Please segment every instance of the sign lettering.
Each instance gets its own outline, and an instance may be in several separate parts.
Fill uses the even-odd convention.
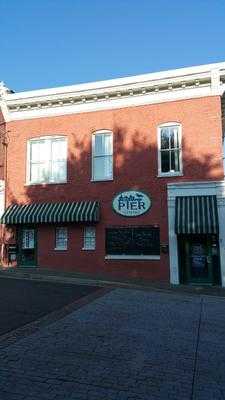
[[[115,212],[116,212],[121,215],[128,217],[133,217],[141,215],[148,211],[151,206],[151,201],[148,195],[142,192],[130,190],[125,192],[120,193],[114,197],[112,205]]]

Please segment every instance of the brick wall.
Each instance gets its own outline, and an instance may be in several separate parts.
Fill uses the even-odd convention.
[[[5,135],[6,128],[5,125],[3,115],[0,109],[0,180],[4,179],[4,165],[3,167],[4,161],[4,147],[2,143],[4,141],[2,140]]]
[[[8,126],[10,130],[10,140],[8,148],[8,191],[7,204],[14,202],[21,203],[55,201],[99,200],[101,204],[101,221],[97,226],[97,248],[95,252],[82,251],[82,226],[69,227],[70,242],[68,251],[64,254],[54,251],[54,230],[52,226],[39,227],[38,262],[40,266],[72,269],[80,271],[95,272],[120,276],[133,276],[146,277],[155,280],[167,280],[169,275],[168,255],[162,255],[160,261],[119,261],[104,261],[105,245],[104,241],[105,225],[124,225],[159,224],[162,243],[168,243],[167,210],[167,201],[166,186],[168,182],[205,180],[223,180],[222,149],[221,109],[220,96],[202,98],[113,110],[11,122]],[[68,136],[68,183],[57,185],[44,185],[26,186],[26,144],[28,139],[40,136],[62,134]],[[183,164],[184,176],[175,178],[157,178],[157,126],[166,122],[178,122],[182,124],[183,142]],[[114,182],[91,182],[91,133],[100,129],[112,130],[114,134]],[[112,211],[111,202],[116,193],[132,188],[142,190],[150,194],[152,201],[152,209],[146,214],[136,218],[130,219],[117,215]]]

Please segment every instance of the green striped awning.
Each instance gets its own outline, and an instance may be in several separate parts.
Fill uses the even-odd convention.
[[[50,203],[36,203],[24,205],[19,205],[15,204],[8,207],[1,218],[1,223],[6,224],[24,224],[41,223],[45,223],[88,222],[98,222],[100,217],[99,208],[99,202],[95,201],[83,201],[79,202],[72,202]]]
[[[179,197],[176,197],[175,230],[176,234],[215,234],[219,232],[218,216],[217,205],[217,201],[216,196],[183,196]]]

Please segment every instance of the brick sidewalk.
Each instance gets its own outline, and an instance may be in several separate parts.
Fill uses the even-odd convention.
[[[225,321],[224,317],[225,299],[206,296],[192,296],[152,291],[116,289],[95,300],[69,315],[31,335],[20,340],[6,348],[0,349],[0,386],[1,400],[162,400],[166,399],[177,400],[222,400],[225,383],[225,350],[224,341]]]

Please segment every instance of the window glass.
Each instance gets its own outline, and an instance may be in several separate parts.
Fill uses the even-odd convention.
[[[181,160],[180,162],[181,155],[181,151],[180,134],[179,129],[180,131],[180,126],[168,126],[160,128],[160,150],[159,148],[160,156],[160,173],[173,173],[181,171]]]
[[[104,134],[95,134],[94,139],[95,137],[95,156],[100,156],[104,155]]]
[[[29,179],[30,183],[37,183],[60,182],[65,182],[67,177],[67,145],[66,138],[54,138],[56,137],[48,138],[50,137],[37,140],[30,140],[30,156],[29,175]]]
[[[104,155],[112,155],[112,135],[110,134],[105,134],[104,137],[104,147],[103,152],[104,150]]]
[[[169,151],[165,151],[161,153],[161,168],[162,172],[169,172],[170,170],[170,153]]]
[[[52,181],[55,182],[61,182],[66,180],[66,173],[65,162],[63,161],[53,161],[52,164],[52,169],[51,173]]]
[[[92,174],[92,178],[95,180],[103,180],[112,179],[113,175],[113,137],[111,132],[109,133],[93,134],[93,138],[92,169],[93,169]]]
[[[169,132],[168,128],[162,128],[161,131],[161,149],[169,149]]]
[[[55,248],[61,250],[67,250],[67,246],[68,236],[67,228],[63,227],[57,227],[55,231]]]
[[[33,249],[34,247],[34,229],[23,229],[22,234],[22,248],[25,249]]]
[[[52,159],[56,161],[57,160],[64,160],[66,157],[66,142],[64,138],[59,138],[61,139],[56,139],[52,141]]]
[[[133,226],[131,227],[114,227],[106,229],[106,254],[109,255],[160,255],[160,233],[158,227],[146,226]]]
[[[174,152],[170,152],[171,161],[170,166],[171,164],[171,170],[178,171],[180,170],[179,163],[179,150],[175,150]]]
[[[102,157],[98,157],[94,158],[93,162],[94,174],[93,178],[97,180],[101,180],[108,179],[112,178],[112,156],[104,156]]]
[[[40,148],[40,142],[31,142],[30,146],[31,150],[31,160],[34,162],[39,162],[40,160],[40,153],[41,155]]]
[[[84,230],[84,249],[87,250],[95,250],[96,244],[96,231],[95,227],[85,227]]]

